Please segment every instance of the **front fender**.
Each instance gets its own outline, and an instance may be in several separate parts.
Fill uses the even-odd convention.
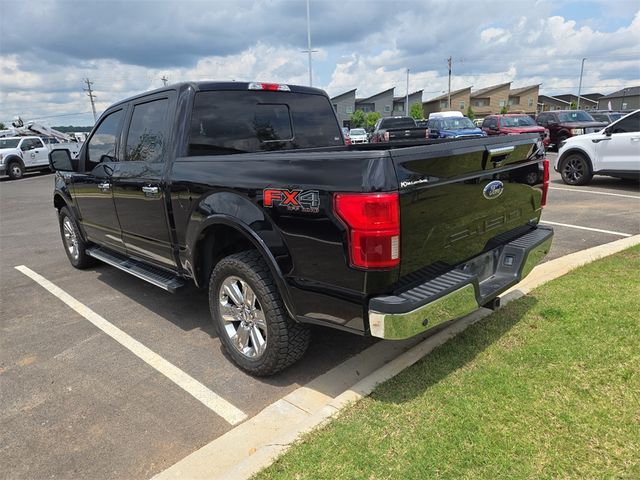
[[[201,199],[198,205],[192,212],[187,225],[186,238],[186,251],[183,260],[183,267],[197,280],[196,266],[200,263],[198,244],[211,226],[223,225],[234,229],[250,242],[261,254],[267,263],[281,293],[289,313],[295,317],[287,283],[284,277],[286,273],[291,271],[293,265],[289,250],[278,228],[264,211],[247,198],[235,193],[227,191],[219,191],[211,194]]]
[[[594,171],[594,167],[592,157],[592,153],[582,145],[576,144],[577,145],[572,145],[565,149],[563,149],[558,155],[554,167],[555,170],[558,171],[563,160],[569,155],[576,153],[582,154],[586,158],[590,165],[591,170]]]

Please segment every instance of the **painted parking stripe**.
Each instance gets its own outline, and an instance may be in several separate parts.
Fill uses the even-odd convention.
[[[247,415],[236,407],[209,389],[204,385],[112,324],[48,280],[24,265],[14,267],[19,271],[29,277],[116,341],[126,348],[149,365],[172,381],[207,407],[226,420],[230,424],[235,425],[246,419]]]
[[[547,221],[541,221],[541,223],[550,225],[559,226],[577,229],[596,232],[620,236],[625,237],[630,237],[633,235],[630,234],[619,232],[600,229],[588,227],[574,225],[555,222]]]
[[[615,193],[606,192],[590,190],[576,189],[571,188],[553,187],[549,187],[550,190],[556,190],[572,192],[588,193],[593,194],[611,196],[619,197],[636,199],[640,200],[640,196],[636,195],[619,194]]]

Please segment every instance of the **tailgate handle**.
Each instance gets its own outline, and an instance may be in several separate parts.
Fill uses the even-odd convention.
[[[511,154],[515,150],[515,146],[505,146],[507,147],[502,147],[490,149],[488,151],[488,155],[489,159],[493,159],[495,157],[505,157]],[[494,162],[498,161],[497,159],[491,161],[495,161]]]

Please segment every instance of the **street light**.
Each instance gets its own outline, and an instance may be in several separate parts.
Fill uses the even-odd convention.
[[[587,58],[583,58],[582,61],[581,65],[581,69],[578,94],[577,106],[577,110],[581,109],[580,108],[580,102],[581,88],[583,75],[584,63],[586,59]]]

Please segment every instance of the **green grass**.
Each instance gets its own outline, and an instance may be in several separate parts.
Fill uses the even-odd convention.
[[[543,286],[473,326],[391,380],[377,388],[371,396],[345,410],[336,420],[308,435],[271,466],[257,475],[258,479],[306,479],[547,478],[640,478],[640,248],[636,247],[581,268]]]

